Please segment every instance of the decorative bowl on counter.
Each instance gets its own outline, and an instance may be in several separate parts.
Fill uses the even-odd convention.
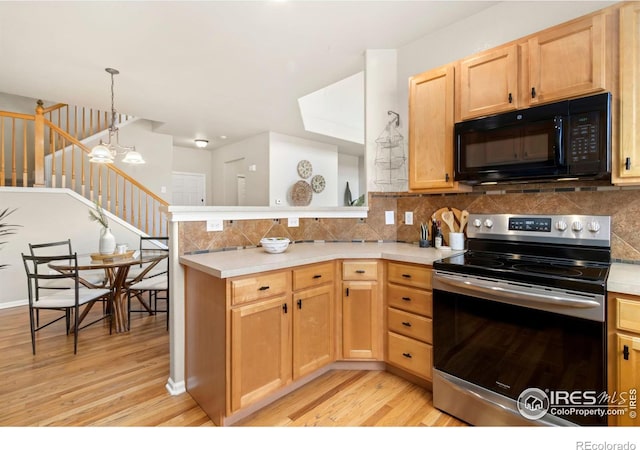
[[[290,240],[285,237],[269,237],[260,239],[260,243],[266,252],[275,254],[284,252],[288,247]]]

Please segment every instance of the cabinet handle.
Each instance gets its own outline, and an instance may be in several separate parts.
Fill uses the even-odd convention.
[[[407,327],[411,327],[412,326],[410,322],[402,322],[402,325]]]
[[[318,274],[317,274],[313,276],[313,279],[318,279],[322,277],[322,275]]]
[[[626,345],[624,345],[623,348],[623,356],[625,360],[629,360],[629,347]]]
[[[282,307],[284,314],[287,314],[288,310],[288,307],[286,303],[285,302],[282,306]]]
[[[402,297],[402,300],[407,301],[411,301],[411,298],[409,297]]]
[[[535,87],[532,87],[531,90],[531,98],[535,98],[536,96],[536,92]]]
[[[349,294],[349,288],[346,288],[346,295],[348,298]]]
[[[625,160],[625,168],[626,170],[630,170],[631,166],[631,159],[630,157],[626,157]]]
[[[514,102],[513,101],[512,93],[509,93],[508,96],[508,102],[510,103]]]
[[[445,176],[445,182],[449,182],[449,178],[450,178],[448,173],[446,173]]]
[[[297,304],[298,308],[301,309],[302,307],[302,299],[298,299]]]
[[[403,356],[410,359],[412,358],[412,355],[409,353],[402,353]]]
[[[411,278],[411,275],[409,274],[402,274],[402,277],[405,278]]]
[[[366,273],[366,271],[361,269],[359,269],[355,271],[358,274],[362,274]]]
[[[269,286],[263,286],[259,287],[260,292],[261,291],[264,291],[269,289]]]

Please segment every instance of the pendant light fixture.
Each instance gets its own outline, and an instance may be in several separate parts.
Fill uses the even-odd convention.
[[[135,146],[126,146],[119,144],[119,131],[116,125],[116,111],[114,105],[114,75],[120,74],[117,69],[107,68],[104,70],[111,75],[111,122],[108,131],[108,140],[105,144],[100,139],[100,143],[94,147],[89,154],[89,161],[93,163],[113,163],[117,154],[124,154],[122,162],[130,164],[144,164],[145,161],[141,154],[135,150]]]

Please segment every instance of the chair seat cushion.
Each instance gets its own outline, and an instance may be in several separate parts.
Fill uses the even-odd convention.
[[[74,290],[61,290],[50,295],[41,296],[37,302],[34,302],[33,308],[55,308],[70,307],[75,305],[75,297]],[[82,287],[78,289],[79,303],[80,305],[85,304],[110,293],[110,289],[91,289]]]
[[[152,278],[146,278],[140,281],[129,286],[129,290],[167,290],[168,286],[167,277],[154,277]]]

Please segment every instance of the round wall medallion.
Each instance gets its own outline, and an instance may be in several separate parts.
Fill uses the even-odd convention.
[[[316,175],[311,179],[311,184],[312,188],[315,193],[319,193],[323,191],[325,187],[326,183],[324,177],[321,175]]]
[[[291,200],[293,206],[308,206],[311,202],[313,191],[312,193],[312,188],[309,183],[303,180],[300,180],[294,184],[291,190]]]
[[[306,160],[300,160],[297,166],[297,169],[298,173],[301,178],[306,179],[310,177],[312,173],[312,166],[310,162]]]

